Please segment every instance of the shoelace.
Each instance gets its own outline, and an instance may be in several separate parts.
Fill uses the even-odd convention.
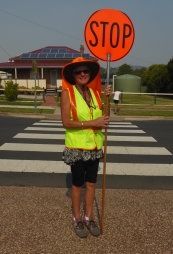
[[[78,229],[84,229],[84,227],[82,221],[77,221],[77,225]]]
[[[97,228],[96,224],[95,224],[94,220],[90,220],[89,222],[91,227],[96,228]]]

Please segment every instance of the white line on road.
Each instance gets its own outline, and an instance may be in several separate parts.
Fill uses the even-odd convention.
[[[39,123],[35,123],[32,125],[43,126],[62,126],[62,123],[53,123],[55,122],[51,123],[53,122],[49,123],[51,122],[46,122],[42,123],[38,122]],[[111,124],[111,125],[108,126],[111,127],[116,127],[120,128],[118,127],[125,128],[138,128],[138,126],[134,125],[126,125],[122,124],[124,125]]]
[[[166,148],[162,147],[141,147],[113,146],[107,146],[107,152],[108,154],[112,154],[139,155],[172,155]],[[21,151],[40,152],[62,152],[64,148],[64,145],[50,144],[37,144],[19,143],[4,143],[0,148],[1,151]]]
[[[19,133],[13,138],[17,138],[34,139],[56,139],[54,140],[61,139],[59,140],[65,139],[65,134],[43,134],[37,133],[39,134],[31,133]],[[108,136],[107,139],[109,141],[125,141],[142,142],[157,142],[154,138],[146,136],[147,137],[141,136]]]
[[[119,125],[123,124],[124,125],[131,125],[131,123],[129,122],[111,122],[108,124],[113,125],[111,124],[115,125],[113,124]],[[41,120],[38,122],[44,122],[42,123],[46,122],[50,123],[48,122],[52,123],[50,122],[55,123],[62,123],[62,121],[54,120]]]
[[[54,128],[48,127],[28,127],[24,129],[27,131],[52,131],[56,132],[58,131],[65,132],[65,129],[63,128],[58,128],[52,127]],[[146,133],[142,130],[126,130],[110,129],[108,128],[107,132],[110,133]],[[105,132],[105,129],[103,129],[102,132]]]
[[[7,172],[24,172],[47,173],[70,173],[70,167],[65,164],[61,161],[55,161],[27,160],[18,160],[0,159],[0,171]],[[173,164],[144,164],[122,163],[107,163],[106,166],[106,174],[109,175],[128,175],[149,176],[173,176]],[[103,173],[103,163],[100,163],[98,175]]]

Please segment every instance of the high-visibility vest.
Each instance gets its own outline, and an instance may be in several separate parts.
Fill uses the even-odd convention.
[[[75,86],[72,86],[67,89],[69,94],[71,110],[70,117],[71,120],[77,120],[82,122],[96,119],[97,118],[102,116],[102,108],[101,110],[102,105],[99,94],[98,95],[97,91],[94,92],[91,88],[90,91],[95,108],[89,107]],[[81,130],[79,129],[66,129],[65,144],[66,147],[69,148],[87,150],[101,149],[103,145],[103,134],[101,130],[101,128],[92,128],[82,129],[82,124],[81,126]]]

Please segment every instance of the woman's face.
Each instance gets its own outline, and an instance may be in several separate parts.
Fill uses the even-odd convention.
[[[89,82],[90,76],[90,71],[88,67],[86,66],[82,66],[75,68],[75,70],[73,72],[73,76],[75,80],[76,84],[81,85],[85,85]]]

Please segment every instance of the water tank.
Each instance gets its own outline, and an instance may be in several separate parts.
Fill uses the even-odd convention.
[[[114,86],[113,88],[115,92],[118,89],[120,89],[120,91],[125,92],[133,92],[137,93],[139,92],[140,94],[141,90],[141,77],[140,77],[133,75],[127,74],[123,74],[125,75],[115,76],[114,79]]]

